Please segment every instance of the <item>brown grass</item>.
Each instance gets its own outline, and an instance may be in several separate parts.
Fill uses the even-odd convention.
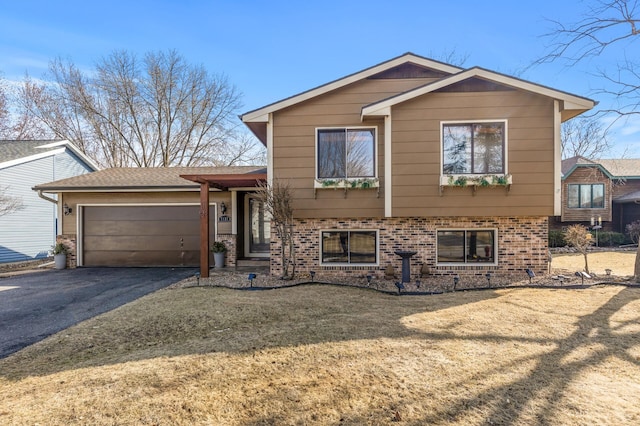
[[[640,422],[640,288],[597,286],[586,290],[518,289],[451,293],[437,296],[397,297],[357,288],[313,285],[268,291],[240,291],[213,287],[163,290],[71,328],[0,361],[0,424],[24,425],[123,424],[300,425],[307,424],[408,424],[620,425]]]
[[[634,273],[634,266],[636,251],[631,252],[589,252],[588,257],[589,270],[599,276],[605,276],[605,269],[611,269],[613,275],[620,276],[632,276]],[[552,262],[552,270],[559,270],[570,271],[574,272],[584,269],[584,259],[583,255],[579,253],[574,254],[563,254],[554,256]]]

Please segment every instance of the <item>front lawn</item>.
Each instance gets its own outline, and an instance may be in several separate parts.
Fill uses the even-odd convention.
[[[364,289],[317,285],[265,291],[242,291],[211,287],[163,290],[62,332],[0,361],[0,424],[61,425],[83,424],[206,425],[422,424],[611,425],[640,424],[640,289],[617,286],[598,286],[583,290],[549,289],[508,289],[451,293],[435,296],[391,296]]]

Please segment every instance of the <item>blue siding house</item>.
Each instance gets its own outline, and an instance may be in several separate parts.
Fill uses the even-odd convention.
[[[0,140],[0,190],[6,195],[20,199],[21,205],[19,210],[0,216],[0,263],[23,261],[47,257],[51,247],[55,242],[57,231],[57,218],[62,212],[62,207],[40,197],[32,188],[40,184],[92,172],[98,170],[98,166],[70,142],[65,140],[47,141],[26,141]]]

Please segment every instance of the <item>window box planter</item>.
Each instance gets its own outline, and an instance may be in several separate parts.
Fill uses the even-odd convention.
[[[343,189],[346,198],[347,191],[351,189],[377,189],[377,195],[379,196],[379,178],[340,178],[338,179],[315,179],[314,184],[314,198],[316,194],[316,190],[321,189]]]
[[[440,175],[440,195],[442,195],[445,187],[459,187],[461,188],[468,187],[472,188],[474,196],[477,188],[488,187],[505,187],[506,191],[508,192],[512,183],[512,175],[508,174],[490,174],[484,175],[458,174],[452,175]]]

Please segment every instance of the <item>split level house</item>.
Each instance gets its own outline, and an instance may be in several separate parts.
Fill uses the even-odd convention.
[[[164,215],[168,208],[183,204],[193,207],[172,217],[187,217],[199,225],[200,265],[203,276],[208,275],[209,259],[203,250],[216,238],[230,243],[226,261],[235,266],[237,259],[253,256],[269,259],[271,274],[281,274],[280,243],[260,205],[252,195],[258,181],[285,182],[292,189],[297,272],[347,276],[378,275],[390,266],[398,271],[401,263],[400,252],[412,253],[410,263],[435,275],[522,274],[525,267],[542,274],[547,270],[549,217],[561,215],[561,163],[560,124],[594,107],[594,101],[553,88],[480,68],[462,68],[408,53],[353,74],[243,114],[240,118],[267,148],[267,165],[265,170],[175,170],[167,172],[181,179],[162,184],[152,175],[118,186],[108,176],[119,173],[166,173],[126,170],[97,172],[105,177],[104,185],[79,178],[38,187],[59,194],[78,216],[65,217],[61,234],[77,243],[79,265],[96,264],[91,251],[114,251],[123,246],[110,236],[99,236],[114,227],[121,242],[144,220]],[[120,256],[112,254],[110,264],[145,258],[143,265],[156,263],[158,244],[148,243]],[[129,207],[146,209],[135,218]],[[167,232],[168,226],[159,225],[152,232]],[[171,240],[187,244],[175,234]]]
[[[98,166],[78,148],[67,140],[0,140],[0,191],[6,196],[18,201],[19,208],[0,216],[0,263],[27,261],[47,257],[59,231],[58,226],[58,219],[64,215],[62,204],[56,206],[56,195],[39,197],[37,192],[31,190],[33,186],[56,180],[88,173],[98,170]]]
[[[577,223],[582,224],[588,227],[599,226],[602,230],[622,233],[626,233],[626,225],[640,220],[640,159],[611,159],[591,160],[580,156],[576,156],[562,161],[562,215],[551,219],[550,227],[554,229],[561,229],[569,225]]]

